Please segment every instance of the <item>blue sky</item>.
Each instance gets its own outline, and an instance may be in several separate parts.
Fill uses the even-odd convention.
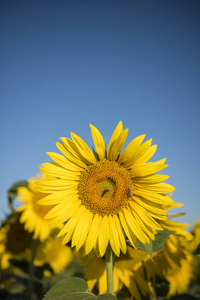
[[[170,176],[168,182],[176,187],[173,197],[175,201],[185,203],[181,211],[185,211],[186,215],[178,220],[192,224],[200,217],[200,167],[199,163],[200,143],[200,123],[199,119],[200,109],[200,38],[200,1],[188,0],[105,1],[43,0],[39,1],[3,0],[0,3],[1,20],[0,73],[1,105],[0,109],[1,135],[0,161],[1,165],[0,198],[0,218],[3,218],[7,210],[7,191],[14,182],[35,176],[41,163],[50,161],[45,152],[59,152],[54,144],[63,136],[70,137],[71,131],[79,135],[89,144],[92,140],[89,128],[89,122],[109,137],[117,124],[122,119],[125,128],[129,128],[128,142],[138,135],[145,133],[158,147],[154,160],[166,157],[169,166],[164,172]]]

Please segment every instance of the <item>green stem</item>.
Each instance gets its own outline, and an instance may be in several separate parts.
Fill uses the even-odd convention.
[[[114,289],[113,272],[113,252],[111,248],[110,244],[109,244],[106,251],[105,256],[106,263],[107,279],[107,292],[110,293],[114,295]]]
[[[31,297],[33,286],[33,282],[34,266],[34,260],[36,253],[36,251],[39,241],[37,238],[36,240],[32,240],[32,255],[31,260],[29,266],[29,277],[27,290],[28,294],[28,298],[31,299]]]

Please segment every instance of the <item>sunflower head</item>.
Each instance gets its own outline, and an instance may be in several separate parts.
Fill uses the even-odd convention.
[[[14,223],[9,224],[9,229],[7,233],[6,250],[14,255],[16,255],[22,252],[26,249],[31,247],[32,239],[32,233],[28,232],[24,227],[24,224],[19,223],[19,220],[15,220],[17,221]]]
[[[44,242],[40,243],[37,249],[36,255],[35,264],[40,266],[46,263],[49,264],[52,269],[54,273],[58,273],[64,271],[64,270],[70,262],[72,260],[73,256],[71,248],[68,246],[62,245],[62,239],[57,237],[58,229],[58,228],[52,230],[50,235]],[[45,275],[49,276],[50,274],[46,269]]]
[[[145,280],[144,269],[142,262],[145,257],[149,257],[147,253],[128,247],[126,254],[120,253],[120,256],[115,259],[113,279],[114,279],[114,290],[115,296],[123,287],[128,290],[127,295],[129,299],[128,294],[133,297],[136,297],[136,299],[141,299],[141,293],[145,296],[152,293],[151,292],[148,285],[149,284],[147,280]],[[88,255],[84,255],[84,251],[81,251],[81,265],[86,265],[84,277],[87,281],[88,285],[90,291],[92,291],[96,283],[99,291],[99,294],[103,294],[107,292],[107,284],[106,263],[104,257],[97,257],[94,251],[91,251]]]
[[[33,233],[33,238],[35,239],[39,238],[42,242],[49,236],[50,232],[49,220],[44,220],[44,216],[55,206],[49,205],[45,206],[38,204],[39,200],[48,195],[47,193],[42,193],[37,190],[36,182],[38,181],[41,182],[49,179],[49,176],[37,175],[37,178],[32,178],[28,180],[28,187],[18,187],[18,197],[17,199],[23,203],[19,208],[18,206],[18,212],[21,212],[20,222],[24,224],[24,228],[31,233]]]
[[[14,256],[26,259],[30,258],[31,247],[32,243],[32,234],[25,230],[24,225],[19,222],[20,214],[15,212],[9,216],[6,220],[3,220],[2,224],[3,224],[1,228],[0,229],[0,265],[2,269],[7,269],[10,265],[9,259],[13,258]]]
[[[158,221],[166,219],[166,207],[175,202],[165,194],[174,190],[173,186],[163,183],[169,176],[155,173],[167,167],[164,159],[154,162],[148,162],[156,151],[157,145],[151,145],[152,139],[143,142],[145,135],[138,136],[129,143],[123,151],[122,150],[128,134],[128,129],[124,129],[121,120],[115,129],[107,146],[102,136],[96,127],[90,125],[94,145],[92,149],[77,135],[71,132],[71,139],[61,138],[61,143],[56,144],[62,154],[47,153],[54,162],[42,164],[41,172],[54,178],[52,181],[38,181],[38,192],[47,194],[36,203],[43,205],[55,205],[44,218],[52,220],[53,224],[64,224],[58,236],[64,236],[63,244],[72,240],[72,247],[76,246],[77,252],[86,243],[86,254],[94,249],[98,255],[103,256],[109,243],[117,256],[122,252],[126,254],[126,237],[136,249],[138,239],[143,243],[150,243],[149,238],[153,239],[158,230],[163,230]]]

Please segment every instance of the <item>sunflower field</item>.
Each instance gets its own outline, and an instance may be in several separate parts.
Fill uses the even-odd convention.
[[[10,212],[1,222],[0,233],[0,300],[25,299],[29,300],[78,299],[124,299],[147,300],[178,299],[183,300],[200,299],[200,219],[195,222],[190,232],[185,229],[189,224],[178,222],[176,218],[185,213],[171,213],[171,209],[180,208],[183,204],[174,202],[171,195],[176,188],[165,182],[169,176],[157,173],[166,168],[165,158],[155,162],[149,161],[157,150],[157,145],[151,145],[152,139],[143,142],[145,135],[136,137],[122,150],[128,134],[128,129],[124,129],[121,120],[116,127],[106,148],[106,141],[96,127],[90,125],[94,145],[90,148],[79,136],[71,132],[71,138],[61,138],[61,142],[56,144],[61,153],[47,153],[54,162],[43,163],[39,174],[35,177],[13,184],[8,192],[8,205]]]

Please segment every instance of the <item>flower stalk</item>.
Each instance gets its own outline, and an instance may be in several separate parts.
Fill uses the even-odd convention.
[[[105,256],[106,264],[107,280],[107,292],[112,294],[113,296],[114,294],[114,287],[113,274],[113,270],[114,262],[113,257],[114,255],[110,245],[109,243],[108,246],[106,250]]]
[[[39,239],[34,239],[32,245],[32,255],[31,260],[29,266],[29,278],[27,290],[28,294],[28,296],[30,299],[32,294],[33,288],[33,284],[34,268],[34,261],[36,253],[37,247],[39,243]]]

